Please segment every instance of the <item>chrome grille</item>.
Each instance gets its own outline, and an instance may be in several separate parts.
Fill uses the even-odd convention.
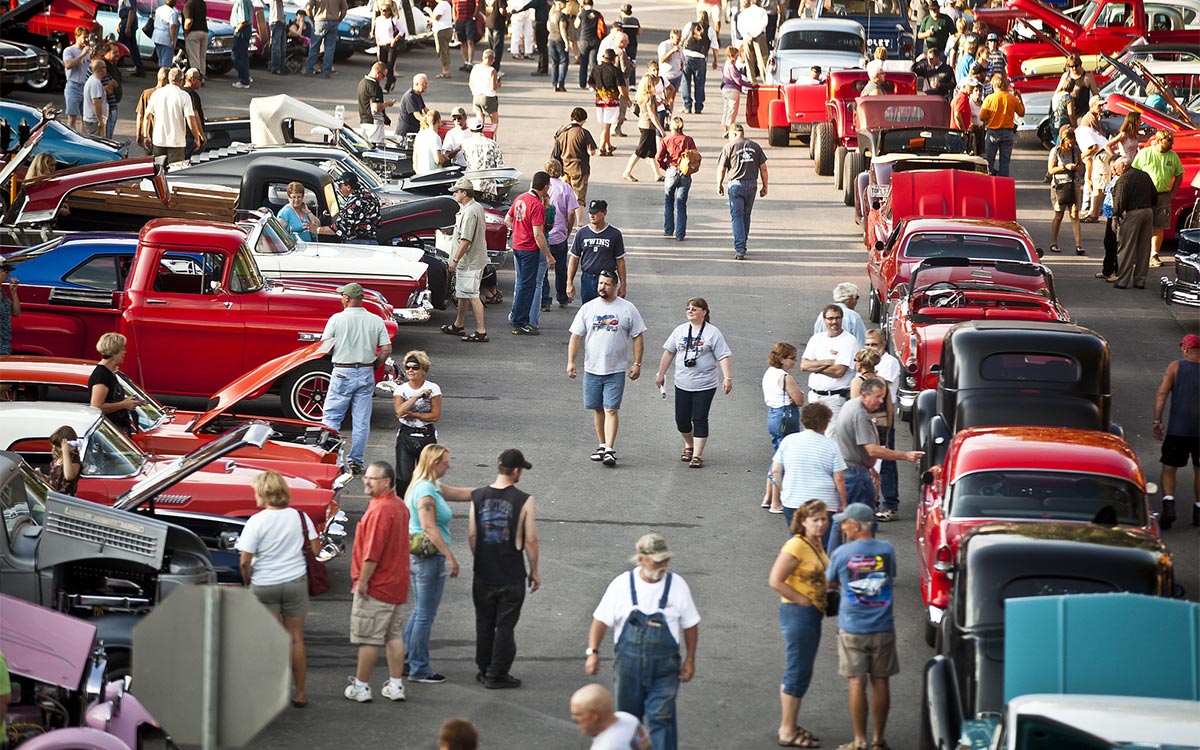
[[[135,522],[114,521],[111,517],[91,513],[74,508],[67,507],[58,512],[48,512],[45,521],[45,532],[59,535],[103,546],[109,546],[129,552],[154,558],[158,550],[158,540],[155,536],[142,532],[143,527]]]
[[[1177,257],[1175,265],[1176,278],[1178,282],[1190,284],[1200,284],[1200,262],[1189,258]]]

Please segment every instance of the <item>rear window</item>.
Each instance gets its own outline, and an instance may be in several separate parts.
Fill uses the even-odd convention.
[[[1078,383],[1081,376],[1081,369],[1077,361],[1069,357],[1061,355],[1018,353],[997,353],[985,357],[980,366],[980,376],[985,380],[1006,382]]]
[[[1030,260],[1029,252],[1019,241],[1009,238],[980,235],[937,233],[923,233],[910,240],[903,253],[906,257],[916,259],[939,257],[958,257],[989,260]]]
[[[860,36],[832,30],[814,30],[791,31],[784,34],[777,44],[776,49],[780,51],[796,50],[815,51],[832,51],[862,54],[865,48],[865,42]]]
[[[63,278],[67,282],[91,289],[102,291],[115,291],[124,287],[119,282],[116,260],[114,256],[101,255],[92,257]]]

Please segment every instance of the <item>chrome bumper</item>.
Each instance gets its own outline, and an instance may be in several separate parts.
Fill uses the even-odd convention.
[[[346,547],[344,541],[346,536],[345,525],[349,520],[345,512],[339,509],[325,524],[325,528],[320,537],[321,549],[316,559],[325,562],[338,556],[344,552]]]
[[[425,322],[430,320],[433,307],[430,300],[431,296],[430,290],[422,290],[417,297],[417,303],[411,307],[407,308],[396,308],[393,312],[393,318],[400,324],[419,322]]]
[[[1179,282],[1163,276],[1160,281],[1160,297],[1168,304],[1178,304],[1190,307],[1200,307],[1200,286]]]

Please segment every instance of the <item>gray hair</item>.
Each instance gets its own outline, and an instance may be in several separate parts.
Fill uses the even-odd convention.
[[[428,78],[426,74],[422,73],[416,73],[412,79],[412,83],[415,85],[421,82],[427,82]]]
[[[834,302],[842,303],[847,301],[852,298],[860,296],[859,289],[855,284],[848,282],[841,282],[833,289],[833,298]]]
[[[1111,169],[1115,170],[1119,167],[1126,167],[1126,168],[1130,166],[1130,160],[1124,156],[1120,156],[1113,160],[1111,164]]]
[[[882,379],[874,377],[864,378],[862,383],[860,392],[864,394],[873,393],[887,388],[886,383]]]

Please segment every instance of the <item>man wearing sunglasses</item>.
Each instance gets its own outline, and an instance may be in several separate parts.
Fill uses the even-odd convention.
[[[456,164],[465,168],[467,164],[466,158],[462,149],[463,143],[472,132],[468,129],[466,112],[463,107],[459,106],[452,109],[451,115],[454,125],[443,138],[442,147],[443,152]]]

